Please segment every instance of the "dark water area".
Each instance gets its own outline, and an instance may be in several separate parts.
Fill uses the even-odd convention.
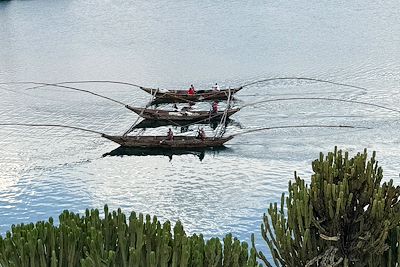
[[[221,88],[234,87],[272,77],[308,77],[355,85],[360,88],[354,88],[307,80],[276,80],[247,86],[237,94],[236,107],[269,99],[311,97],[344,99],[372,103],[400,110],[400,20],[397,1],[353,1],[326,2],[316,1],[204,1],[39,1],[0,1],[0,83],[20,81],[49,82],[96,80],[123,81],[156,88],[188,88],[191,83],[198,88],[209,88],[217,81]],[[364,149],[375,150],[386,180],[392,179],[399,185],[400,120],[399,113],[362,104],[317,100],[291,100],[271,102],[245,107],[231,118],[238,123],[227,126],[226,134],[234,134],[255,128],[305,124],[352,125],[371,129],[341,129],[307,128],[271,130],[237,136],[226,144],[226,149],[219,151],[197,151],[172,155],[167,151],[145,156],[143,152],[118,150],[117,145],[94,134],[67,129],[53,128],[0,126],[0,233],[5,233],[13,223],[31,222],[57,216],[65,209],[81,213],[87,208],[102,208],[106,202],[113,209],[120,207],[126,212],[134,211],[157,215],[162,220],[181,220],[189,234],[203,232],[207,238],[231,232],[242,240],[249,241],[251,233],[256,233],[258,245],[262,243],[259,232],[262,216],[271,202],[279,201],[295,171],[308,180],[312,172],[311,163],[322,152],[332,151],[335,145],[353,154]],[[0,123],[52,123],[82,127],[110,134],[122,134],[138,119],[136,114],[115,103],[84,93],[53,87],[24,90],[32,84],[0,84]],[[149,94],[128,85],[94,83],[73,85],[120,101],[133,106],[144,106],[151,98]],[[146,129],[145,134],[165,134],[169,126]],[[185,134],[195,134],[198,126],[192,126]],[[204,126],[208,136],[214,134],[212,127]],[[199,108],[210,110],[210,104],[200,104]],[[172,127],[177,135],[180,127]]]

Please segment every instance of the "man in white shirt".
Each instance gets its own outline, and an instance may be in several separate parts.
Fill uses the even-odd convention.
[[[216,91],[220,91],[220,88],[218,84],[216,82],[214,86],[212,86],[212,89]]]

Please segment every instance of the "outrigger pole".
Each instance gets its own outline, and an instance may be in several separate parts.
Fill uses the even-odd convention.
[[[126,104],[120,101],[92,92],[88,90],[67,86],[60,85],[60,84],[83,83],[111,83],[128,85],[141,88],[142,86],[137,85],[132,83],[113,81],[88,80],[88,81],[65,82],[57,83],[50,83],[26,82],[0,83],[1,84],[36,84],[40,86],[38,86],[27,88],[27,89],[33,89],[47,86],[51,86],[58,87],[84,92],[112,101],[121,105],[127,106]],[[260,101],[255,102],[243,105],[240,109],[248,106],[252,106],[257,104],[264,103],[282,101],[305,100],[312,100],[333,101],[344,102],[356,104],[367,105],[400,113],[400,110],[383,106],[378,104],[369,103],[355,100],[349,100],[333,98],[321,97],[294,97],[292,98],[283,98],[271,99]],[[339,83],[331,81],[311,78],[301,77],[282,77],[280,78],[271,78],[257,81],[243,85],[243,87],[258,83],[269,81],[278,80],[287,80],[291,79],[304,80],[314,81],[328,83],[336,85],[345,86],[364,90],[368,90],[366,88],[343,83]]]
[[[267,127],[252,129],[242,132],[230,135],[230,136],[234,137],[237,136],[254,132],[262,131],[279,129],[298,128],[341,128],[360,129],[371,129],[373,128],[359,126],[341,125],[288,125],[286,126],[279,126]]]
[[[76,91],[82,92],[90,94],[103,98],[121,105],[126,106],[126,104],[122,102],[106,96],[92,92],[93,91],[68,86],[60,85],[57,83],[50,83],[32,82],[13,82],[9,83],[0,83],[1,84],[32,84],[41,85],[39,86],[26,88],[26,90],[30,89],[34,89],[49,86],[58,87]]]
[[[25,90],[29,90],[36,89],[48,86],[58,86],[66,88],[72,88],[70,87],[65,87],[60,85],[65,84],[72,84],[93,83],[106,83],[117,84],[126,85],[142,89],[142,90],[147,89],[144,87],[136,84],[125,82],[106,80],[85,80],[83,81],[70,81],[53,83],[49,83],[25,82],[15,82],[12,84],[38,84],[38,86],[28,87],[30,88],[25,88]],[[184,100],[184,102],[191,103],[196,103],[193,101],[187,100],[183,98],[177,96],[172,93],[167,92],[163,92],[163,95],[168,95],[173,97],[176,99],[180,100]],[[151,89],[152,100],[147,104],[146,103],[146,107],[151,106],[155,97],[156,93],[160,91],[160,89]],[[154,90],[154,94],[152,93]]]
[[[66,84],[89,83],[107,83],[120,84],[127,85],[139,88],[145,88],[142,86],[131,83],[114,81],[89,80],[87,81],[75,81],[77,82],[71,81],[67,82],[47,83],[29,81],[19,82],[0,83],[0,85],[5,84],[34,84],[38,86],[36,86],[25,88],[25,90],[31,90],[45,87],[50,86],[64,88],[83,92],[91,94],[117,103],[122,105],[127,106],[127,104],[125,104],[120,101],[113,99],[109,97],[98,94],[88,90],[76,88],[77,87],[65,86],[61,84]],[[188,103],[195,103],[195,101],[186,100],[186,99],[178,97],[171,93],[165,92],[164,95],[170,95],[177,99],[182,100],[183,100]],[[154,98],[159,89],[154,89],[154,96],[152,92],[152,98]],[[146,104],[146,107],[151,106],[153,101],[152,99],[150,102]]]
[[[346,125],[287,125],[285,126],[279,126],[267,127],[252,129],[242,132],[230,135],[229,137],[233,137],[254,132],[269,130],[279,129],[298,128],[340,128],[363,129],[373,129],[369,127],[354,126]],[[71,129],[83,131],[87,132],[101,135],[102,137],[107,135],[101,132],[89,129],[79,127],[57,124],[43,124],[23,123],[0,123],[0,126],[15,126],[38,127],[55,127]]]
[[[387,110],[395,112],[400,113],[400,110],[376,104],[354,100],[349,100],[333,98],[321,97],[294,97],[292,98],[285,98],[269,99],[255,102],[243,105],[240,109],[242,109],[249,106],[253,106],[258,104],[265,103],[283,101],[306,100],[311,100],[334,101],[343,102],[357,104],[366,105]],[[109,97],[105,96],[92,92],[88,90],[67,86],[59,85],[59,83],[50,83],[28,82],[13,82],[11,83],[0,83],[1,84],[35,84],[40,85],[39,87],[49,86],[59,87],[67,89],[72,90],[88,93],[105,99],[116,103],[124,106],[129,109],[127,104]],[[290,79],[303,79],[319,81],[332,83],[340,85],[344,85],[361,89],[365,89],[365,88],[344,84],[309,78],[274,78],[270,79],[265,80]],[[99,82],[108,82],[125,84],[129,84],[133,86],[137,86],[129,83],[122,82],[106,81],[80,81],[80,83]],[[62,82],[65,83],[75,83],[73,82]],[[30,87],[33,89],[38,87]]]
[[[58,85],[67,84],[71,84],[90,83],[108,83],[117,84],[126,85],[139,88],[142,87],[142,86],[127,82],[116,81],[106,80],[85,80],[83,81],[68,81],[62,82],[52,83],[52,85],[56,84]],[[39,83],[27,81],[28,82],[18,82],[4,83],[0,83],[1,84],[39,84]],[[48,86],[49,85],[42,84],[37,86],[26,88],[26,90],[28,90],[35,89]]]
[[[400,113],[400,110],[395,109],[393,108],[382,106],[382,105],[365,102],[353,100],[348,100],[335,98],[319,97],[294,97],[292,98],[285,98],[269,99],[255,102],[243,105],[241,109],[248,106],[253,106],[258,104],[272,102],[283,101],[304,100],[312,100],[333,101],[344,102],[356,104],[366,105],[391,111],[395,112]]]
[[[246,83],[240,87],[247,87],[256,84],[261,83],[278,80],[301,80],[318,82],[331,84],[341,86],[349,87],[363,90],[367,91],[368,89],[364,87],[343,83],[336,82],[322,79],[305,77],[277,77],[273,78],[268,78],[259,80],[252,82]],[[144,88],[144,87],[133,83],[117,81],[109,80],[85,80],[81,81],[69,81],[54,83],[55,84],[68,84],[91,83],[106,83],[126,85],[139,88]],[[9,83],[0,83],[1,84],[35,84],[35,82],[11,82]],[[41,85],[37,86],[27,89],[33,89],[43,87],[48,85]]]
[[[312,81],[316,82],[327,83],[335,85],[349,87],[363,90],[364,91],[368,91],[368,89],[363,87],[353,85],[349,84],[336,82],[332,81],[314,78],[302,77],[277,77],[275,78],[271,78],[263,79],[252,82],[242,85],[242,87],[247,87],[255,84],[267,82],[277,80],[301,80]]]
[[[113,102],[117,103],[121,105],[126,106],[126,104],[120,101],[113,99],[109,97],[98,94],[88,90],[82,89],[77,88],[68,86],[61,85],[54,83],[56,84],[48,83],[38,83],[36,82],[32,84],[38,84],[44,86],[51,86],[65,88],[71,90],[73,90],[87,93],[103,98]]]
[[[63,125],[59,124],[42,124],[24,123],[0,123],[0,126],[18,126],[37,127],[54,127],[65,128],[83,131],[96,134],[103,135],[104,135],[104,133],[97,131],[74,126]]]

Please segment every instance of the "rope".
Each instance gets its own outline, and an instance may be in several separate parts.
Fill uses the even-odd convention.
[[[156,98],[156,94],[158,93],[159,89],[157,89],[149,88],[151,89],[150,94],[151,94],[150,101],[146,104],[146,108],[152,106],[153,103],[155,98]],[[154,89],[154,93],[153,95],[153,91]],[[144,87],[139,87],[142,88]]]
[[[21,123],[0,123],[0,126],[19,126],[38,127],[56,127],[74,129],[97,134],[102,135],[103,135],[103,133],[93,130],[83,128],[79,127],[71,126],[56,124],[39,124]]]
[[[141,117],[142,114],[144,113],[145,109],[142,109],[142,110],[139,115],[135,122],[132,125],[123,135],[124,137],[126,136],[134,130],[136,125],[137,125],[138,122]],[[152,99],[154,98],[157,92],[157,89],[154,94],[154,97],[152,93]],[[151,99],[150,103],[152,101]],[[148,106],[147,104],[146,107]],[[139,132],[138,135],[140,134]],[[127,107],[126,105],[125,107]]]
[[[145,109],[142,109],[142,110],[138,117],[131,127],[125,132],[124,132],[123,136],[125,137],[126,136],[131,132],[132,132],[135,127],[140,119],[142,114],[143,114]]]
[[[361,129],[372,129],[368,127],[353,126],[345,125],[289,125],[287,126],[278,126],[268,127],[253,129],[244,132],[238,133],[231,135],[233,137],[240,135],[246,134],[254,132],[262,131],[267,130],[279,129],[296,128],[342,128]]]
[[[332,81],[319,79],[315,78],[299,77],[279,77],[277,78],[269,78],[260,80],[242,85],[242,87],[247,87],[255,84],[260,83],[277,80],[301,80],[314,81],[316,82],[327,83],[342,86],[354,88],[359,89],[366,91],[369,89],[362,87],[349,84],[336,82]]]
[[[377,104],[369,103],[360,101],[352,100],[348,100],[332,98],[318,97],[296,97],[292,98],[282,98],[272,99],[260,101],[255,102],[244,105],[240,108],[251,106],[262,103],[272,102],[281,101],[302,100],[321,100],[332,101],[345,102],[359,104],[371,106],[391,111],[395,112],[400,113],[400,110],[395,109],[387,107]]]
[[[154,92],[154,96],[153,93],[153,89],[151,89],[151,96],[150,101],[151,103],[154,99],[158,91],[159,90],[155,90]]]
[[[231,98],[232,94],[231,93],[231,89],[229,88],[228,92],[228,96],[227,107],[224,112],[223,119],[223,131],[221,135],[222,138],[222,136],[225,132],[226,128],[226,123],[228,110],[230,109],[231,102]]]
[[[220,125],[219,130],[218,128],[214,137],[222,137],[225,132],[226,128],[226,125],[227,113],[230,108],[231,92],[230,88],[228,91],[228,95],[227,108],[225,109],[220,121]]]
[[[138,117],[132,125],[128,130],[124,132],[123,136],[125,137],[126,136],[131,132],[132,132],[134,128],[137,124],[138,120],[139,122],[140,116],[140,114]]]

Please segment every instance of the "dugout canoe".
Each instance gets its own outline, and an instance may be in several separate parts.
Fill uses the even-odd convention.
[[[180,122],[168,120],[155,120],[143,119],[143,120],[134,126],[133,128],[137,129],[150,128],[156,128],[164,126],[183,127],[187,127],[188,125],[193,123],[198,124],[203,124],[207,125],[208,124],[214,131],[218,126],[220,121],[217,120],[213,121],[194,121],[196,122],[180,121]],[[229,118],[225,121],[225,126],[232,124],[240,128],[242,127],[239,123]],[[182,127],[180,132],[185,132],[187,131],[182,131]]]
[[[205,101],[220,100],[227,100],[229,96],[234,97],[232,96],[243,88],[243,87],[228,89],[222,89],[218,91],[210,89],[208,90],[197,90],[194,95],[189,95],[186,90],[166,90],[151,88],[139,87],[144,91],[156,97],[150,104],[174,103],[185,103]]]
[[[145,119],[152,120],[172,121],[177,122],[194,122],[198,121],[207,122],[213,121],[220,120],[223,115],[225,111],[219,111],[215,113],[212,113],[208,111],[184,111],[162,110],[156,109],[138,108],[127,105],[126,104],[126,108],[136,113],[141,117]],[[239,108],[235,108],[227,110],[227,118],[234,114],[240,110]]]
[[[173,140],[166,140],[166,136],[114,136],[103,134],[101,136],[116,143],[117,143],[123,147],[138,148],[167,148],[190,149],[207,148],[222,147],[225,143],[233,138],[233,136],[221,137],[207,137],[203,140],[197,138],[193,136],[175,136]]]

